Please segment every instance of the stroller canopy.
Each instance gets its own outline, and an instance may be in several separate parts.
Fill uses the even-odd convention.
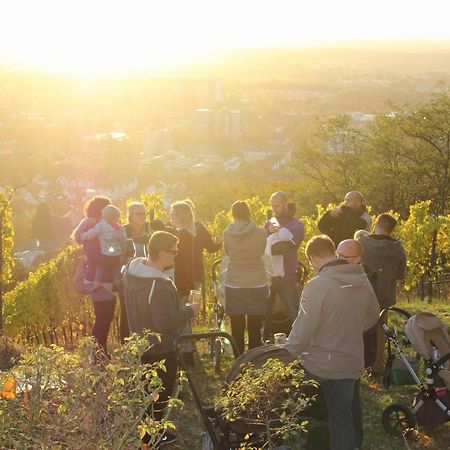
[[[433,353],[433,346],[436,347],[438,354],[438,359],[450,353],[450,343],[447,329],[437,316],[431,313],[423,312],[412,316],[408,321],[405,327],[405,335],[419,354],[427,361],[437,360]],[[439,376],[444,380],[450,390],[450,371],[444,369],[439,372]]]
[[[433,345],[436,347],[441,357],[450,352],[450,344],[447,329],[437,316],[431,313],[426,312],[422,312],[411,317],[408,321],[405,327],[405,334],[415,349],[425,360],[429,361],[433,359]]]

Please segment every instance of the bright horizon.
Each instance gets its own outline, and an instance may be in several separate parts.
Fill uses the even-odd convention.
[[[0,21],[0,64],[13,64],[47,71],[89,76],[125,74],[135,71],[149,71],[179,66],[197,62],[225,51],[254,48],[299,47],[366,41],[427,41],[450,40],[450,27],[448,23],[450,4],[447,0],[430,0],[425,4],[416,0],[380,0],[376,2],[318,0],[314,3],[302,4],[297,0],[280,0],[276,2],[261,0],[228,0],[158,1],[50,0],[31,1],[18,0],[2,5]]]

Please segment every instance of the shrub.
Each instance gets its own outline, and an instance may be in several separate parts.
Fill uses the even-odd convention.
[[[240,374],[226,388],[223,394],[216,402],[216,407],[227,422],[238,422],[241,429],[247,427],[248,431],[246,438],[248,442],[243,444],[243,448],[253,448],[255,436],[253,433],[259,431],[263,441],[261,448],[273,449],[279,443],[295,436],[298,440],[307,433],[308,422],[314,420],[308,415],[317,395],[318,384],[312,380],[304,381],[304,372],[298,360],[286,365],[281,361],[274,359],[270,359],[260,369],[250,365],[245,366]]]
[[[0,448],[22,448],[123,449],[140,447],[141,438],[147,431],[151,436],[150,449],[158,442],[165,427],[172,426],[165,419],[159,422],[150,417],[142,419],[144,412],[157,398],[162,389],[162,382],[157,376],[156,370],[162,364],[144,365],[140,364],[140,357],[148,347],[148,338],[134,335],[121,347],[115,350],[110,360],[104,357],[90,339],[82,340],[80,350],[71,354],[54,345],[49,348],[40,346],[22,356],[20,363],[12,372],[0,374],[0,387],[13,377],[17,380],[17,395],[13,398],[0,400]]]

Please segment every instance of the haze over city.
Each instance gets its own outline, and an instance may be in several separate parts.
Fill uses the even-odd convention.
[[[449,3],[444,0],[432,0],[427,2],[398,0],[393,2],[386,0],[368,3],[355,0],[302,2],[286,0],[276,2],[251,0],[243,1],[151,1],[62,1],[44,0],[37,2],[19,0],[2,4],[2,21],[0,31],[0,63],[54,72],[88,76],[108,76],[132,72],[161,73],[166,70],[195,63],[204,63],[206,59],[219,56],[222,52],[239,49],[297,47],[314,47],[326,45],[345,45],[351,42],[384,41],[444,41],[450,39],[448,20]]]

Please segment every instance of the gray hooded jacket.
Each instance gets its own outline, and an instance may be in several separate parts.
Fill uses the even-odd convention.
[[[361,265],[348,264],[345,260],[336,259],[336,261],[325,265],[311,281],[307,283],[302,294],[299,313],[293,325],[285,347],[289,352],[303,360],[304,368],[314,375],[326,379],[358,379],[364,366],[364,355],[363,332],[373,326],[378,321],[379,307],[375,293]]]
[[[248,221],[236,221],[228,226],[224,232],[224,248],[225,254],[229,256],[229,263],[225,275],[225,285],[230,286],[244,288],[256,287],[268,284],[267,275],[264,260],[265,247],[266,247],[267,234],[265,230],[257,226],[254,222]]]
[[[152,346],[146,354],[158,354],[171,352],[175,350],[174,342],[181,328],[188,320],[194,316],[193,310],[187,306],[179,309],[179,298],[175,286],[170,278],[162,272],[145,264],[145,258],[136,258],[125,267],[123,278],[124,282],[124,296],[130,331],[134,333],[141,333],[146,329],[160,334],[161,342],[155,337],[150,337]]]

